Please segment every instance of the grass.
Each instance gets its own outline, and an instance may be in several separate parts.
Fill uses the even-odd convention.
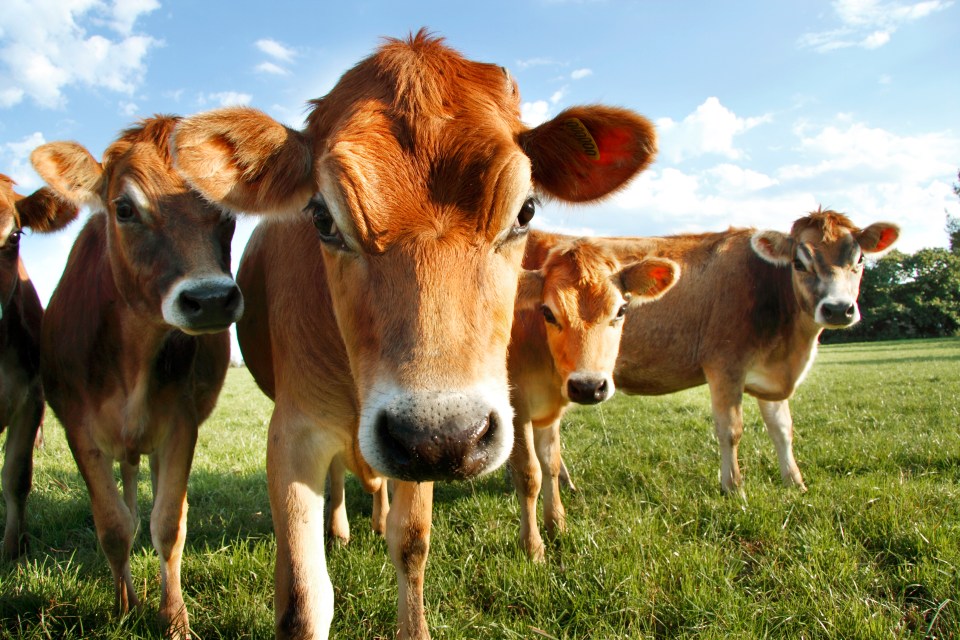
[[[548,562],[533,566],[518,546],[518,504],[500,473],[469,483],[437,485],[426,595],[429,622],[434,640],[477,638],[631,638],[696,636],[702,638],[960,638],[960,339],[939,340],[827,346],[791,404],[797,427],[795,453],[810,491],[804,494],[781,488],[776,456],[752,399],[745,404],[746,427],[740,457],[748,501],[719,495],[719,463],[705,387],[659,398],[616,397],[602,406],[572,410],[564,426],[565,457],[580,491],[565,495],[569,532],[548,546]],[[182,580],[196,638],[272,638],[272,571],[274,548],[264,468],[266,425],[272,407],[243,369],[233,369],[216,413],[202,428],[189,489],[190,511]],[[113,618],[110,572],[96,542],[88,498],[56,420],[48,413],[45,447],[36,452],[35,487],[29,503],[33,550],[25,562],[0,565],[0,638],[159,638],[155,617],[159,592],[158,565],[147,534],[150,497],[148,473],[141,473],[141,528],[133,559],[133,574],[147,605],[124,619]],[[351,477],[347,492],[354,538],[348,547],[332,549],[327,559],[336,592],[335,638],[393,638],[397,586],[384,541],[369,532],[370,501]]]

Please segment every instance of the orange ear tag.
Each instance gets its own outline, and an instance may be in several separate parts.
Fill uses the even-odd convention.
[[[600,161],[600,156],[599,147],[587,128],[578,118],[570,118],[564,121],[563,125],[567,132],[573,136],[579,144],[584,154],[593,161]]]

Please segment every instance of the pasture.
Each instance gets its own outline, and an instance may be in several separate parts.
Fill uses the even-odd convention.
[[[434,639],[513,638],[775,637],[824,638],[957,637],[960,633],[960,339],[822,346],[818,361],[791,403],[796,425],[795,454],[810,490],[805,494],[781,488],[776,456],[752,399],[745,401],[745,433],[739,450],[747,501],[719,494],[718,459],[706,387],[662,397],[616,397],[603,405],[572,410],[563,426],[564,455],[579,492],[564,494],[569,531],[548,547],[546,564],[530,564],[518,543],[518,502],[500,472],[473,482],[436,485],[433,534],[425,590],[428,620]],[[272,407],[243,369],[232,369],[215,414],[202,426],[189,487],[190,510],[182,582],[195,638],[272,638],[273,539],[264,468],[266,425]],[[133,576],[146,607],[118,621],[111,614],[113,594],[108,564],[98,548],[87,494],[56,419],[47,411],[45,446],[36,452],[34,489],[28,504],[32,548],[26,562],[0,565],[0,638],[157,638],[158,563],[149,540],[150,481],[145,459],[140,468],[141,527],[133,552]],[[396,578],[383,541],[369,532],[370,500],[350,478],[347,491],[353,538],[349,546],[330,548],[327,560],[337,596],[333,638],[392,638],[395,623]]]

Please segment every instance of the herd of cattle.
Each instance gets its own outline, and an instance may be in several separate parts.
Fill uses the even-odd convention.
[[[532,560],[543,559],[544,544],[534,515],[542,484],[547,535],[564,530],[559,422],[571,403],[596,404],[619,391],[652,396],[708,383],[721,456],[721,489],[740,491],[738,456],[744,391],[757,398],[786,483],[805,488],[793,454],[789,398],[814,361],[820,331],[854,324],[864,255],[883,252],[898,239],[898,227],[880,222],[859,230],[844,215],[820,210],[797,220],[789,234],[747,229],[660,238],[573,238],[529,229],[540,196],[572,203],[595,201],[622,187],[654,160],[657,139],[651,122],[628,110],[603,106],[573,107],[533,129],[520,123],[517,85],[503,67],[466,60],[423,31],[405,40],[390,40],[345,74],[329,94],[312,102],[304,130],[293,130],[250,108],[228,108],[186,117],[152,117],[123,132],[99,161],[77,143],[55,142],[37,147],[30,160],[48,186],[24,198],[0,177],[0,427],[9,426],[2,480],[6,510],[3,555],[14,559],[27,551],[24,509],[32,478],[32,450],[47,401],[62,424],[89,492],[98,539],[112,571],[118,613],[137,605],[129,555],[139,521],[136,491],[140,457],[148,455],[154,498],[149,530],[161,564],[160,620],[172,637],[189,637],[189,623],[179,580],[186,532],[187,484],[199,427],[214,408],[229,362],[228,327],[235,322],[244,360],[259,386],[275,403],[266,444],[268,488],[276,538],[275,611],[278,638],[327,637],[333,614],[333,592],[326,566],[324,536],[348,536],[342,477],[348,468],[375,497],[374,528],[384,532],[397,573],[399,638],[428,638],[422,595],[431,528],[433,481],[475,478],[508,460],[521,506],[520,542]],[[18,256],[21,229],[50,232],[74,220],[81,205],[91,210],[45,313]],[[229,266],[235,211],[262,216],[233,280]],[[114,480],[114,462],[121,466],[122,493]],[[329,514],[324,518],[325,484],[329,475]]]

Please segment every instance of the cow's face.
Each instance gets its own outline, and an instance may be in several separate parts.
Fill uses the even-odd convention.
[[[49,189],[43,188],[26,197],[16,194],[13,189],[14,183],[9,177],[0,174],[0,319],[1,321],[17,288],[18,280],[27,277],[19,261],[19,248],[22,230],[26,228],[45,233],[62,228],[76,217],[78,210],[76,206],[58,199]]]
[[[146,319],[193,335],[222,331],[242,315],[243,298],[230,273],[230,246],[235,224],[234,217],[193,193],[173,169],[166,143],[176,119],[157,117],[125,132],[106,152],[102,167],[84,148],[74,143],[48,143],[36,149],[31,159],[44,180],[65,197],[104,213],[107,230],[107,250],[114,281],[123,300]]]
[[[500,67],[472,62],[422,34],[408,42],[392,41],[346,74],[328,96],[315,101],[305,131],[293,131],[250,109],[220,110],[184,120],[173,137],[178,167],[206,197],[238,210],[310,216],[316,228],[316,251],[321,253],[339,326],[360,400],[359,444],[363,456],[381,474],[408,480],[468,478],[493,469],[507,457],[512,443],[512,420],[506,372],[506,353],[525,238],[539,192],[569,201],[595,200],[621,185],[651,160],[656,144],[651,124],[631,112],[595,107],[571,110],[535,129],[526,130],[519,121],[519,95],[509,75]]]
[[[548,344],[555,369],[562,381],[561,393],[567,400],[582,404],[596,404],[610,398],[614,391],[613,375],[625,318],[632,308],[660,297],[672,287],[679,275],[679,266],[671,260],[660,258],[649,258],[623,265],[598,242],[584,239],[554,247],[547,256],[541,269],[523,273],[518,295],[517,308],[537,308],[542,315]]]
[[[848,327],[859,321],[860,316],[857,299],[864,266],[864,256],[879,255],[890,249],[899,236],[899,227],[890,223],[875,223],[864,229],[859,229],[845,216],[832,211],[817,211],[795,222],[790,235],[772,231],[759,231],[752,238],[752,246],[759,256],[772,263],[791,267],[794,293],[803,312],[822,328],[836,329]]]

